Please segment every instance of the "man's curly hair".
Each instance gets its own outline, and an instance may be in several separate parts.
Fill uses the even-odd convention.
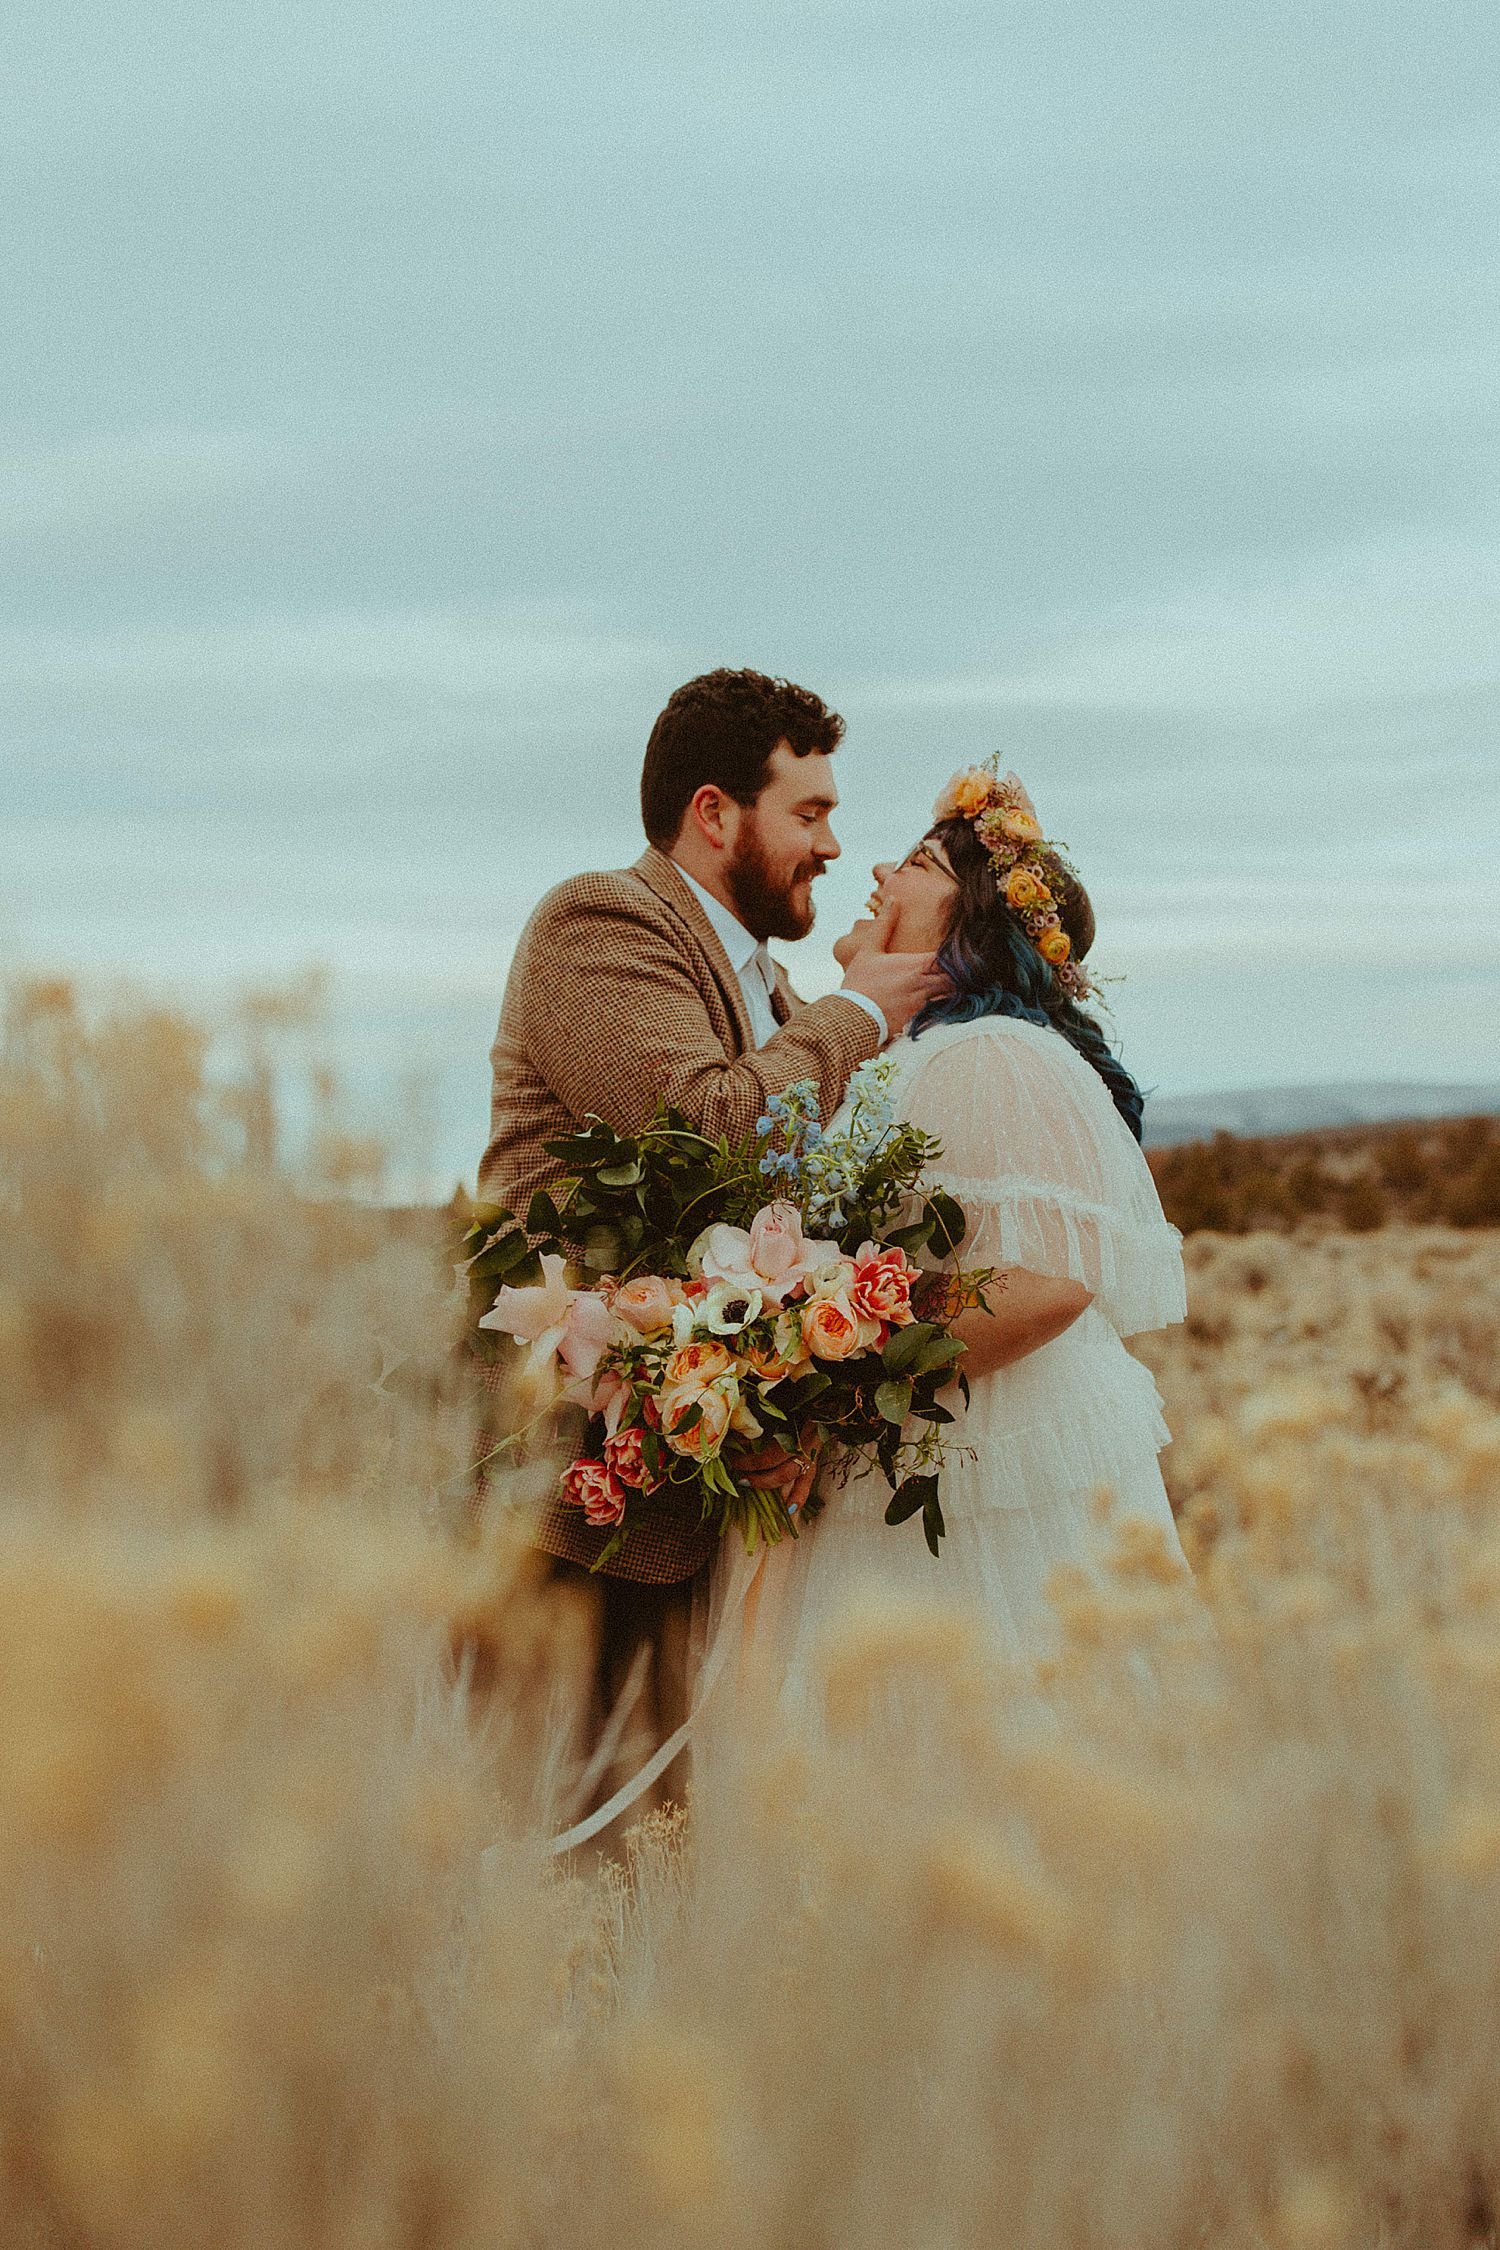
[[[768,762],[777,744],[784,739],[797,756],[833,752],[844,735],[844,720],[809,689],[750,670],[719,669],[690,680],[674,692],[653,725],[640,778],[642,818],[647,838],[661,850],[676,842],[689,802],[700,787],[713,783],[742,806],[752,806],[766,783]]]

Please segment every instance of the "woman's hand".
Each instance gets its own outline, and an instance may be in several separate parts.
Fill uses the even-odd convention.
[[[752,1488],[778,1493],[789,1515],[800,1513],[811,1491],[818,1465],[816,1457],[820,1436],[815,1427],[801,1434],[801,1451],[789,1454],[779,1440],[770,1437],[753,1450],[739,1457],[735,1464],[735,1474]]]

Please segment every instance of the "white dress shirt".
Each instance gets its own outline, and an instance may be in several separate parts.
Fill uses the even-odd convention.
[[[775,966],[764,941],[757,941],[732,912],[674,860],[673,864],[692,890],[714,930],[737,977],[750,1018],[755,1047],[764,1046],[781,1028],[773,1010],[771,996],[775,983]],[[877,1002],[860,992],[846,991],[841,995],[855,1002],[869,1013],[879,1029],[882,1042],[888,1037],[888,1024]]]

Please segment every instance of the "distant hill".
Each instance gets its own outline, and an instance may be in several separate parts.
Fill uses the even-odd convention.
[[[1343,1084],[1251,1089],[1206,1094],[1147,1098],[1144,1138],[1148,1147],[1174,1147],[1227,1131],[1241,1138],[1271,1136],[1349,1126],[1500,1114],[1500,1086],[1440,1086],[1394,1082],[1359,1082]]]
[[[1391,1223],[1500,1227],[1500,1118],[1491,1111],[1450,1117],[1328,1124],[1290,1131],[1237,1134],[1225,1130],[1149,1150],[1149,1160],[1167,1215],[1185,1232],[1336,1227],[1362,1232]]]

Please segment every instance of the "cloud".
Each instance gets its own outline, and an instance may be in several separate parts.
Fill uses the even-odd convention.
[[[104,23],[22,0],[1,91],[0,190],[28,237],[7,310],[0,486],[3,869],[11,936],[90,963],[239,972],[316,953],[397,993],[467,992],[477,1021],[528,899],[571,865],[633,857],[639,755],[669,688],[712,662],[753,663],[817,685],[847,713],[840,862],[803,973],[828,977],[825,934],[859,904],[870,859],[917,833],[946,771],[994,748],[1019,767],[1090,877],[1161,1071],[1235,1078],[1281,1041],[1317,1048],[1330,1011],[1305,949],[1354,981],[1367,1028],[1412,936],[1406,993],[1424,989],[1425,898],[1461,897],[1465,943],[1483,964],[1495,925],[1498,550],[1489,505],[1497,414],[1492,118],[1500,17],[1433,0],[1421,34],[1385,0],[1215,10],[1042,0],[725,0],[515,0],[503,9],[341,10],[319,0],[238,12],[204,0],[121,0]],[[1438,1072],[1437,1020],[1460,1077],[1474,1018],[1386,994],[1386,1021]]]
[[[1500,547],[1437,539],[1416,542],[1396,537],[1325,553],[1309,565],[1239,583],[1199,584],[1119,607],[1117,614],[1074,621],[1071,632],[1055,626],[1045,662],[931,677],[864,681],[855,690],[871,708],[1015,711],[1052,708],[1109,713],[1153,712],[1239,715],[1320,711],[1347,702],[1364,708],[1383,699],[1500,688],[1494,620],[1500,599]]]

